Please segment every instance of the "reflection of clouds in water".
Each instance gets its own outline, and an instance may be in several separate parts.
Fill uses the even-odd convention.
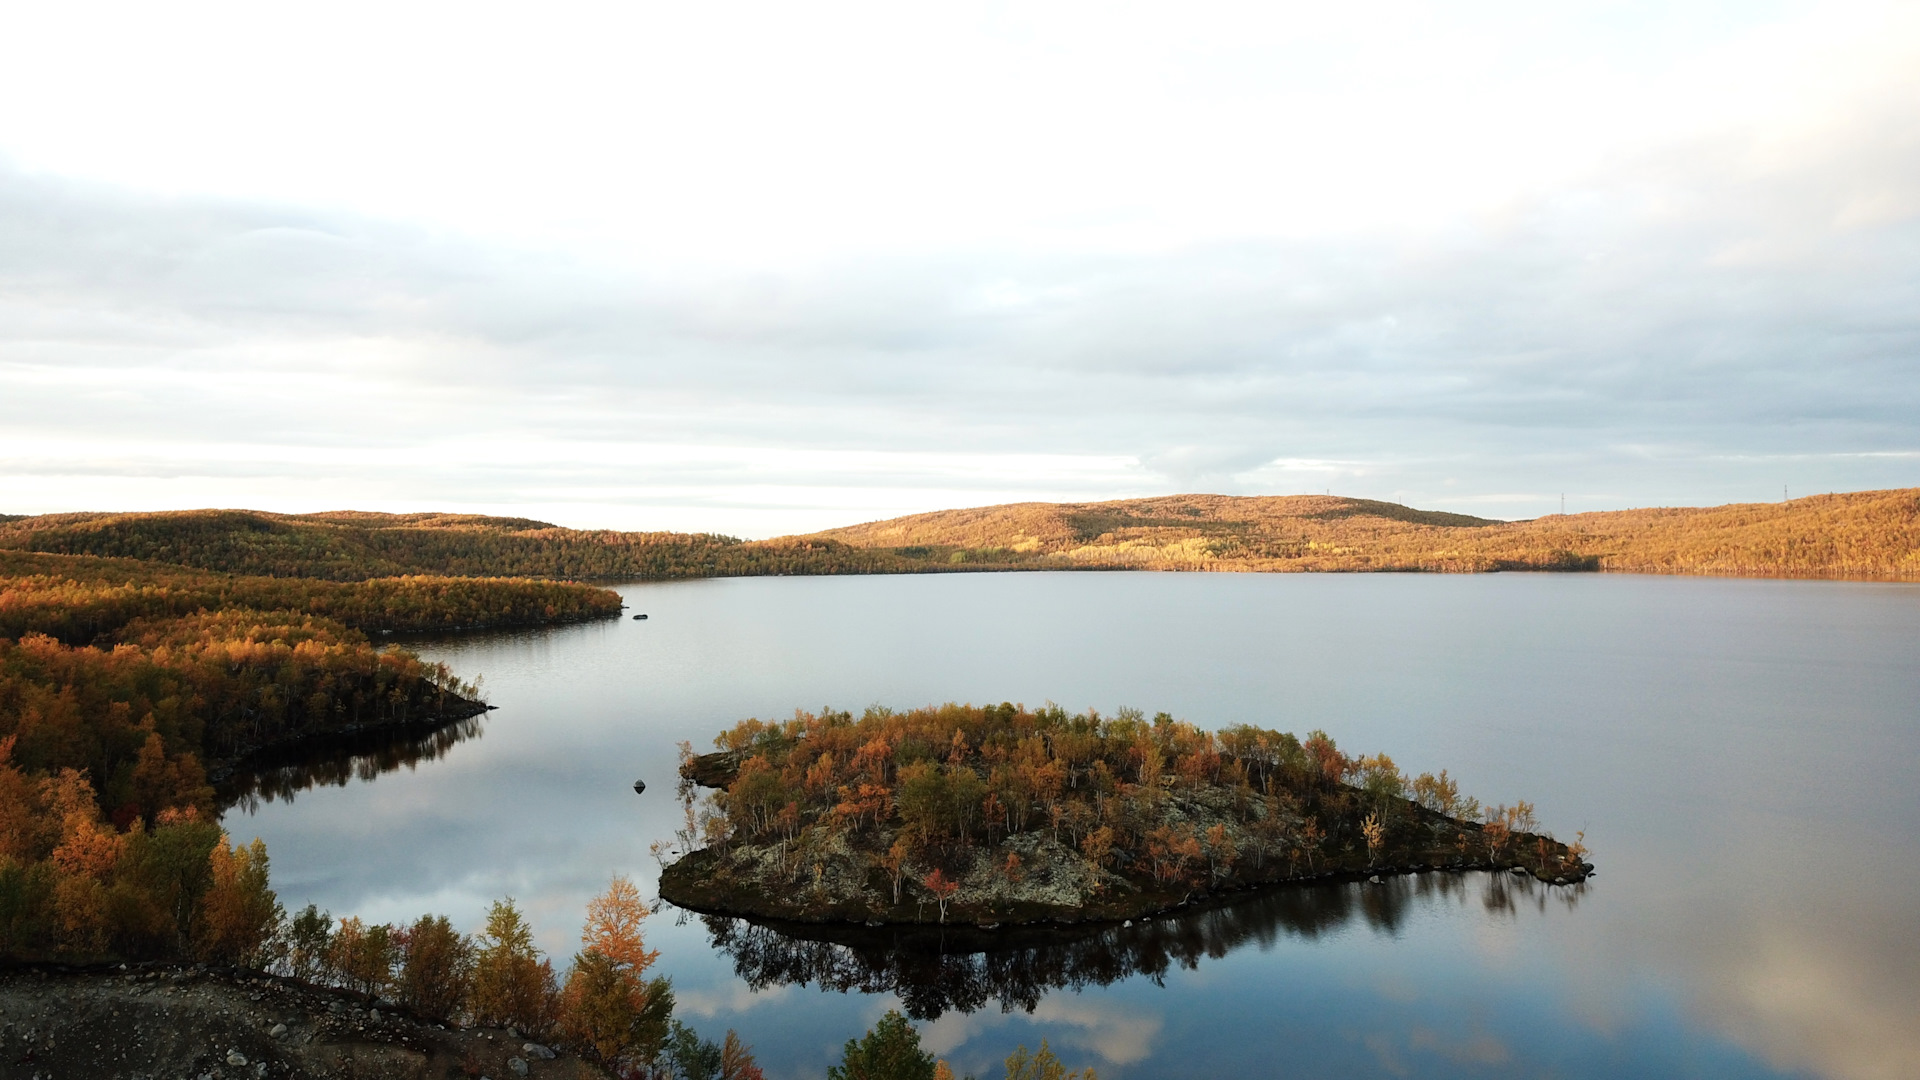
[[[947,1055],[985,1032],[1006,1025],[1011,1018],[1009,1014],[997,1010],[989,1011],[984,1010],[972,1013],[948,1012],[932,1022],[923,1023],[920,1028],[923,1048],[937,1055]]]
[[[1405,1077],[1411,1074],[1407,1063],[1400,1053],[1397,1036],[1390,1032],[1373,1032],[1362,1037],[1361,1042],[1372,1055],[1381,1070],[1388,1074],[1398,1077]]]
[[[1431,1055],[1457,1066],[1488,1067],[1506,1064],[1513,1056],[1511,1049],[1503,1042],[1482,1028],[1477,1020],[1468,1030],[1456,1033],[1443,1032],[1417,1023],[1408,1029],[1404,1037],[1397,1031],[1376,1031],[1362,1036],[1360,1041],[1384,1072],[1403,1077],[1423,1074],[1420,1058]]]
[[[777,986],[756,990],[735,981],[717,992],[697,989],[675,990],[676,1011],[681,1011],[704,1018],[711,1019],[723,1013],[738,1014],[747,1012],[761,1005],[780,1002],[788,997],[791,987]]]
[[[1480,1029],[1477,1023],[1472,1030],[1454,1036],[1418,1025],[1413,1027],[1409,1035],[1410,1047],[1435,1053],[1456,1064],[1469,1065],[1498,1065],[1507,1062],[1513,1056],[1507,1045],[1489,1033]]]
[[[1110,1003],[1096,1002],[1083,998],[1052,995],[1041,1001],[1033,1011],[1034,1018],[1053,1024],[1064,1024],[1080,1030],[1062,1036],[1058,1041],[1063,1045],[1093,1051],[1112,1064],[1127,1064],[1145,1059],[1151,1052],[1151,1044],[1164,1025],[1161,1015],[1144,1013]]]
[[[1091,1052],[1110,1064],[1123,1065],[1147,1059],[1152,1051],[1152,1044],[1164,1026],[1163,1017],[1115,1003],[1057,994],[1044,999],[1031,1011],[1032,1022],[1049,1027],[1040,1034],[1059,1052],[1068,1048]],[[949,1055],[981,1036],[1013,1023],[1016,1015],[996,1009],[985,1009],[971,1013],[949,1012],[938,1019],[921,1025],[922,1047],[937,1055]],[[1039,1038],[1009,1039],[1000,1039],[1004,1046],[989,1047],[990,1056],[1009,1054],[1019,1042],[1037,1050]]]
[[[1737,941],[1714,942],[1711,954],[1700,959],[1719,968],[1722,977],[1706,984],[1702,1011],[1730,1038],[1782,1068],[1803,1069],[1834,1080],[1900,1080],[1920,1075],[1920,948],[1916,948],[1913,912],[1855,912],[1845,936],[1831,934],[1825,925],[1809,926],[1803,917],[1780,912],[1768,922],[1750,927]]]
[[[1419,998],[1419,992],[1413,981],[1402,972],[1393,970],[1383,970],[1375,973],[1372,983],[1372,989],[1382,998],[1402,1004],[1411,1004]]]
[[[1128,698],[1184,701],[1195,716],[1230,717],[1239,697],[1271,701],[1308,665],[1353,686],[1375,685],[1342,665],[1347,654],[1393,670],[1471,672],[1458,693],[1372,721],[1354,738],[1427,747],[1432,762],[1477,761],[1482,776],[1540,775],[1553,793],[1552,821],[1593,826],[1604,875],[1582,893],[1480,875],[1428,875],[1379,887],[1327,887],[1142,927],[1079,947],[1018,949],[1010,958],[864,959],[844,946],[750,940],[748,977],[809,979],[847,995],[798,994],[736,1026],[764,1055],[827,1060],[894,1003],[979,1010],[923,1026],[929,1047],[952,1046],[983,1077],[1020,1041],[1095,1037],[1100,1029],[997,1009],[1116,984],[1180,986],[1150,1003],[1165,1016],[1149,1057],[1125,1068],[1168,1073],[1217,1052],[1222,1073],[1258,1074],[1269,1036],[1233,1018],[1283,1014],[1302,1042],[1328,1051],[1323,1076],[1381,1070],[1362,1036],[1382,1030],[1414,1072],[1497,1071],[1555,1062],[1565,1075],[1604,1077],[1612,1052],[1641,1052],[1642,1073],[1687,1073],[1687,1054],[1741,1052],[1727,1072],[1801,1069],[1829,1080],[1920,1076],[1920,951],[1913,858],[1920,808],[1909,793],[1920,737],[1910,718],[1920,687],[1906,654],[1919,629],[1912,586],[1572,577],[1455,580],[971,575],[963,579],[758,579],[655,588],[636,594],[657,622],[588,627],[436,651],[501,687],[484,735],[423,768],[320,784],[226,821],[237,837],[266,836],[283,902],[395,922],[444,911],[464,930],[479,930],[487,901],[514,894],[559,964],[575,952],[585,903],[616,870],[652,878],[645,843],[679,824],[670,799],[635,798],[629,785],[677,742],[783,702],[831,699],[883,654],[903,675],[874,694],[932,700],[948,694],[950,658],[923,673],[871,630],[936,606],[947,616],[912,652],[941,658],[980,649],[978,681],[1038,685],[1091,702],[1111,690],[1113,656],[1138,672],[1203,671],[1216,653],[1246,678],[1213,696],[1151,679]],[[1143,606],[1176,602],[1222,632],[1154,644],[1180,654],[1166,661],[1089,630],[1096,665],[1013,638],[1028,657],[996,661],[985,641],[1063,608],[1095,611],[1088,624],[1124,626]],[[710,955],[698,919],[674,912],[647,925],[693,1009],[727,1010],[726,952]],[[1411,643],[1379,639],[1378,627],[1406,624],[1405,597],[1458,598],[1469,632]],[[1274,635],[1222,605],[1253,596],[1301,611],[1315,641]],[[1449,1066],[1443,1052],[1494,1054],[1469,1032],[1471,1002],[1512,1051],[1507,1066]],[[741,626],[809,626],[794,639],[754,638],[755,665],[717,663],[741,651]],[[1407,1007],[1378,982],[1383,969],[1412,978],[1421,996]],[[1550,700],[1483,696],[1512,684],[1556,687]],[[925,993],[927,970],[948,978],[945,994]],[[1248,1003],[1247,981],[1272,987],[1272,998]],[[1268,668],[1264,642],[1296,660]],[[1335,697],[1364,716],[1387,706]]]

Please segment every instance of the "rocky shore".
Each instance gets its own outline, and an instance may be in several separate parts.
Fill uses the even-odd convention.
[[[132,964],[88,967],[33,965],[0,968],[0,1078],[7,1080],[250,1080],[354,1077],[358,1080],[435,1080],[482,1077],[494,1080],[604,1080],[606,1074],[592,1064],[559,1054],[508,1029],[454,1029],[365,996],[258,973],[180,965]]]
[[[1312,777],[1290,794],[1259,762],[1214,758],[1220,781],[1200,777],[1115,788],[1098,811],[1088,789],[1060,791],[1045,819],[1005,834],[959,829],[932,842],[904,821],[901,810],[915,798],[912,779],[889,797],[870,784],[865,805],[850,799],[805,823],[792,802],[785,823],[758,829],[741,809],[755,794],[742,779],[759,760],[737,750],[687,757],[680,770],[688,791],[702,786],[718,792],[706,818],[711,841],[663,867],[660,897],[688,911],[785,923],[940,927],[944,941],[973,929],[990,938],[1005,928],[1111,924],[1163,915],[1247,891],[1341,881],[1378,881],[1412,873],[1484,871],[1524,875],[1548,886],[1578,885],[1594,871],[1583,849],[1531,830],[1531,808],[1493,815],[1487,824],[1439,811],[1403,796]],[[973,814],[975,774],[957,753],[944,774],[931,774],[951,818]],[[787,760],[834,762],[797,739]],[[1120,821],[1122,828],[1095,828],[1097,821]],[[968,790],[957,804],[952,790]]]
[[[814,888],[768,889],[761,878],[743,875],[737,869],[776,860],[778,853],[696,851],[665,868],[660,883],[661,898],[693,912],[805,924],[842,923],[940,927],[942,941],[972,941],[968,931],[985,932],[977,947],[992,947],[996,932],[1010,927],[1100,925],[1167,915],[1218,902],[1236,894],[1279,887],[1354,882],[1378,883],[1393,877],[1431,873],[1505,872],[1555,887],[1583,883],[1594,871],[1593,865],[1567,856],[1565,844],[1523,833],[1533,850],[1500,858],[1464,858],[1446,850],[1425,851],[1418,860],[1367,866],[1364,856],[1347,857],[1313,870],[1276,865],[1247,868],[1208,885],[1157,882],[1139,875],[1090,874],[1085,862],[1062,846],[1039,842],[974,858],[944,916],[923,889],[909,886],[898,904],[891,903],[885,882],[859,873],[859,856],[852,852],[832,853],[837,872],[822,871]],[[1006,853],[1027,853],[1018,881],[999,871]],[[1548,847],[1545,858],[1539,854],[1542,839]]]

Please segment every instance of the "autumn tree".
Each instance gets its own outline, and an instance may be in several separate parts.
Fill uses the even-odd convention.
[[[248,847],[232,846],[223,834],[210,851],[209,885],[202,902],[195,934],[195,954],[199,959],[221,965],[263,967],[271,960],[276,934],[285,914],[269,884],[269,860],[264,842],[256,837]]]
[[[765,1080],[764,1074],[757,1064],[751,1052],[751,1048],[741,1040],[735,1031],[729,1028],[721,1047],[721,1063],[719,1080]]]
[[[1005,1060],[1005,1080],[1097,1080],[1097,1075],[1092,1067],[1069,1073],[1064,1065],[1050,1049],[1047,1041],[1043,1039],[1039,1051],[1030,1054],[1025,1046],[1021,1045]]]
[[[844,1045],[842,1063],[828,1068],[828,1080],[934,1080],[937,1061],[932,1054],[921,1049],[919,1034],[901,1013],[890,1009],[862,1038],[850,1040]]]
[[[891,845],[882,860],[882,864],[889,874],[892,886],[893,902],[896,906],[901,903],[902,885],[906,864],[911,854],[911,845],[903,836]]]
[[[1238,857],[1238,847],[1223,823],[1216,823],[1206,830],[1204,847],[1209,866],[1209,881],[1217,880],[1230,874],[1233,866]]]
[[[423,915],[398,936],[400,961],[397,989],[399,1001],[425,1015],[450,1019],[461,1009],[470,994],[475,963],[475,945],[469,937],[456,931],[444,915]]]
[[[480,935],[475,961],[471,1011],[478,1022],[487,1026],[514,1026],[534,1034],[552,1029],[559,997],[553,967],[533,944],[531,931],[510,896],[489,906],[484,932]]]
[[[309,981],[320,981],[327,969],[327,959],[331,943],[333,922],[330,913],[319,910],[316,905],[310,903],[287,922],[286,948],[281,961],[287,973],[295,977]]]
[[[367,995],[384,995],[392,988],[394,965],[398,957],[393,928],[390,924],[367,924],[356,916],[342,918],[329,943],[326,967],[333,978],[348,989]]]
[[[959,883],[948,878],[942,870],[936,867],[923,879],[922,884],[934,898],[938,906],[940,922],[944,923],[949,903],[960,887]]]
[[[636,1023],[645,1014],[649,987],[643,975],[658,957],[658,951],[645,949],[640,924],[650,914],[635,885],[626,877],[615,877],[606,891],[589,902],[582,940],[562,996],[561,1028],[569,1037],[593,1047],[603,1060],[613,1060],[636,1046]]]
[[[1360,827],[1368,849],[1370,866],[1374,865],[1385,843],[1385,827],[1377,813],[1370,813],[1363,820]]]

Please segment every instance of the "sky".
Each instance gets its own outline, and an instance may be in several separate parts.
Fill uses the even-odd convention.
[[[1502,518],[1651,505],[1703,505],[1920,484],[1920,5],[1832,3],[1372,4],[207,4],[0,5],[0,513],[226,507],[510,513],[576,526],[779,535],[952,506],[1189,493],[1353,495]]]

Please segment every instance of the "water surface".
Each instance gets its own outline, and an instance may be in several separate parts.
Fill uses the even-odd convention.
[[[615,872],[655,879],[648,844],[674,829],[674,743],[706,741],[739,718],[881,703],[904,707],[950,700],[1165,710],[1208,727],[1245,722],[1299,731],[1324,727],[1350,752],[1387,751],[1408,772],[1448,770],[1484,802],[1527,798],[1561,838],[1583,829],[1601,873],[1583,890],[1555,890],[1480,875],[1301,890],[1064,947],[932,959],[797,940],[665,911],[649,927],[688,1019],[711,1036],[737,1027],[775,1077],[821,1077],[843,1043],[892,1006],[926,1015],[925,1040],[962,1071],[992,1076],[1013,1045],[1047,1039],[1073,1065],[1095,1064],[1102,1077],[1505,1075],[1897,1078],[1920,1075],[1920,586],[1577,575],[1047,574],[747,579],[635,585],[621,591],[649,619],[425,643],[423,652],[483,681],[497,712],[427,755],[377,754],[305,791],[284,773],[230,828],[267,839],[282,900],[392,921],[436,910],[475,927],[487,900],[511,893],[534,915],[544,947],[564,958],[574,950],[583,903]]]

